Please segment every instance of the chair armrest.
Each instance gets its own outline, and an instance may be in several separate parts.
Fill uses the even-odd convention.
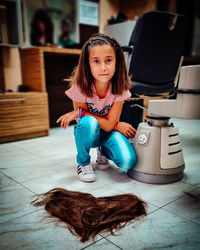
[[[132,54],[133,48],[133,46],[121,46],[121,47],[124,52],[129,52],[127,53]]]

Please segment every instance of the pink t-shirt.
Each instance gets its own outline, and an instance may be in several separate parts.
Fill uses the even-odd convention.
[[[125,100],[129,98],[130,98],[131,94],[129,90],[125,91],[124,91],[122,95],[116,95],[112,94],[112,85],[110,84],[106,95],[105,98],[101,99],[97,96],[95,88],[93,88],[93,97],[88,97],[83,94],[78,87],[74,86],[74,85],[68,90],[65,93],[69,98],[76,102],[85,103],[86,103],[88,107],[88,111],[93,114],[100,116],[104,116],[107,115],[114,102],[124,101]]]

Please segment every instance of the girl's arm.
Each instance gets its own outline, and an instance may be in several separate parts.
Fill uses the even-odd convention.
[[[88,115],[95,117],[97,120],[101,129],[105,131],[110,131],[115,128],[119,120],[119,119],[123,105],[123,101],[119,102],[117,102],[113,103],[113,104],[106,117],[102,117],[92,114],[88,112],[85,112],[85,116]]]
[[[81,103],[75,102],[73,101],[74,110],[63,115],[64,116],[59,117],[57,121],[55,122],[58,123],[60,122],[61,124],[60,126],[65,129],[69,124],[69,123],[77,118],[78,118],[78,108],[81,107],[85,110],[86,110],[87,112],[88,108],[86,103]]]
[[[106,117],[102,117],[94,115],[88,112],[85,112],[85,115],[89,115],[95,117],[97,120],[101,129],[105,131],[110,131],[116,128],[117,126],[117,131],[121,132],[123,134],[128,138],[133,138],[135,135],[136,130],[129,124],[125,122],[119,122],[119,120],[124,102],[122,101],[120,102],[116,102],[113,104]],[[75,105],[76,107],[76,102]]]
[[[125,122],[119,122],[119,120],[124,102],[122,101],[120,102],[116,102],[113,104],[106,117],[103,117],[97,116],[86,111],[85,114],[85,115],[89,115],[95,117],[97,120],[101,129],[105,131],[110,131],[116,128],[117,125],[117,131],[121,132],[123,134],[128,138],[133,138],[135,135],[136,130],[129,124]],[[76,108],[80,107],[80,103],[78,103],[74,102],[74,107]],[[84,108],[83,105],[82,107]]]
[[[75,120],[78,116],[78,108],[82,107],[85,111],[85,115],[89,115],[95,117],[97,120],[101,129],[105,131],[109,131],[116,128],[117,125],[117,130],[123,134],[128,138],[130,138],[134,137],[135,133],[135,129],[129,124],[125,122],[119,122],[119,125],[118,123],[121,112],[123,105],[123,101],[121,102],[116,102],[114,103],[109,111],[108,115],[106,117],[102,117],[94,115],[88,112],[88,108],[86,103],[81,103],[73,101],[74,110],[60,117],[57,121],[57,123],[61,122],[61,127],[66,128],[69,124],[71,121]]]

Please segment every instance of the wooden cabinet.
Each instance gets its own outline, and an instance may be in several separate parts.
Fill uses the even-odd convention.
[[[70,62],[72,58],[77,57],[75,58],[79,58],[81,51],[80,49],[65,49],[54,47],[31,47],[29,48],[21,49],[20,52],[21,57],[22,79],[24,85],[28,86],[30,90],[35,91],[46,92],[47,87],[46,89],[47,84],[46,79],[48,68],[45,69],[45,66],[48,61],[45,60],[45,57],[48,56],[52,58],[52,59],[58,57],[62,58],[64,57],[66,61]],[[52,64],[52,68],[51,69],[49,69],[55,71],[52,73],[56,74],[56,68],[58,67],[57,62],[57,61]],[[62,64],[60,64],[59,67],[62,67]],[[67,73],[67,69],[66,67],[66,71]]]
[[[10,93],[0,94],[0,143],[36,137],[48,135],[49,127],[48,102],[47,93],[31,92],[25,93]]]
[[[19,49],[18,47],[4,46],[0,46],[0,88],[3,90],[8,90],[17,91],[18,86],[22,84],[21,69],[20,56]]]
[[[55,47],[29,47],[31,48],[20,49],[20,60],[20,65],[13,65],[13,62],[16,62],[16,53],[13,55],[16,49],[10,48],[0,48],[0,88],[7,90],[8,89],[16,90],[18,86],[22,84],[27,86],[29,91],[24,93],[20,92],[7,92],[4,94],[0,94],[0,142],[7,142],[16,140],[48,135],[49,127],[57,126],[56,121],[59,116],[73,109],[72,101],[64,94],[65,90],[68,88],[68,84],[62,81],[70,75],[71,75],[73,69],[78,63],[78,61],[81,50],[77,49],[63,49]],[[14,77],[13,70],[15,70],[21,76],[21,80],[17,81],[18,77]],[[4,60],[6,58],[6,60],[10,59],[9,64]],[[14,88],[10,84],[15,84]],[[12,52],[12,58],[9,56]],[[6,51],[6,56],[4,55]]]
[[[21,63],[23,84],[27,86],[32,91],[47,92],[48,96],[48,105],[49,111],[50,127],[58,126],[55,121],[59,118],[58,117],[72,110],[73,108],[72,101],[64,94],[65,90],[69,87],[68,83],[63,81],[63,79],[68,78],[71,74],[75,66],[77,66],[79,58],[81,51],[80,49],[64,49],[53,47],[32,47],[30,48],[21,49]]]

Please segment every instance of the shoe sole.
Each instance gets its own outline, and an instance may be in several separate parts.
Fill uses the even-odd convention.
[[[83,179],[78,176],[78,179],[83,182],[92,182],[96,181],[96,178],[92,179]]]
[[[101,170],[106,170],[110,167],[109,163],[108,165],[102,164],[98,164],[97,162],[96,167],[96,169]]]

